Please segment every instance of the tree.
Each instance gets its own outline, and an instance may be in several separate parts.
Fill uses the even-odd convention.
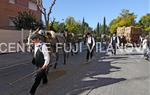
[[[47,29],[50,29],[56,32],[60,32],[63,33],[64,32],[66,27],[64,22],[59,23],[61,22],[57,21],[56,22],[54,18],[53,20],[50,24],[49,22],[49,28]]]
[[[143,26],[144,31],[146,31],[150,32],[150,13],[147,14],[141,17],[140,22],[139,20],[139,24],[142,28]]]
[[[83,22],[82,24],[84,31],[84,35],[87,31],[88,33],[91,29],[91,28],[88,23],[84,20],[84,24]]]
[[[75,17],[68,17],[65,22],[66,26],[66,29],[70,32],[72,32],[77,35],[77,34],[81,34],[82,32],[82,23],[78,22],[73,18]]]
[[[82,29],[81,27],[82,34],[83,36],[86,32],[91,31],[92,31],[92,29],[89,25],[85,20],[83,17],[82,24]]]
[[[64,22],[63,22],[59,24],[59,32],[64,32],[65,31],[65,27],[66,27]]]
[[[82,24],[82,35],[84,35],[85,29],[85,19],[83,17]]]
[[[101,35],[100,31],[101,33],[100,29],[100,25],[101,26],[99,22],[98,21],[97,26],[95,30],[95,36],[97,40],[100,40]]]
[[[60,31],[59,30],[59,23],[60,22],[57,21],[53,22],[52,29],[56,32]]]
[[[96,36],[100,36],[100,25],[98,21],[96,29]]]
[[[44,16],[44,20],[46,27],[47,30],[49,26],[50,16],[52,12],[52,10],[56,2],[56,0],[53,0],[49,8],[48,12],[47,13],[46,8],[44,8],[43,4],[43,0],[36,0],[36,3],[38,8],[43,15]]]
[[[66,26],[66,28],[69,32],[73,32],[74,31],[76,26],[76,22],[74,18],[75,17],[68,17],[65,22]]]
[[[103,25],[103,33],[106,34],[106,18],[104,16]]]
[[[118,16],[117,19],[112,20],[109,26],[110,30],[111,33],[115,32],[117,28],[118,26],[119,28],[119,23],[121,20],[120,16],[119,18]]]
[[[129,11],[130,10],[123,9],[121,13],[120,12],[120,17],[119,15],[116,19],[112,20],[109,26],[110,31],[111,33],[115,32],[118,27],[127,26],[125,27],[129,26],[133,26],[137,23],[135,23],[136,15],[133,15],[135,14]]]
[[[18,29],[23,29],[21,28],[26,29],[34,29],[35,28],[37,24],[39,24],[36,20],[36,19],[32,12],[30,11],[24,11],[22,12],[18,12],[18,15],[12,19],[14,24],[16,25],[14,26]]]
[[[122,9],[122,12],[120,13],[121,17],[125,17],[126,18],[130,16],[135,16],[133,12],[130,12],[130,11],[126,9]]]
[[[78,22],[76,22],[76,23],[73,33],[74,31],[74,34],[78,35],[82,35],[82,23]]]

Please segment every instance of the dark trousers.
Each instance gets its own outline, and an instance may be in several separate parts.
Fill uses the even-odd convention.
[[[116,55],[116,44],[112,44],[113,52],[114,55]]]
[[[87,62],[90,58],[91,60],[93,56],[93,49],[91,52],[88,48],[87,50],[87,57],[86,55]],[[89,44],[90,50],[92,48],[92,44]]]
[[[37,73],[34,84],[33,85],[30,91],[30,93],[35,94],[36,90],[38,87],[42,79],[44,85],[45,84],[48,82],[47,77],[47,75],[46,70],[41,70],[38,72]]]

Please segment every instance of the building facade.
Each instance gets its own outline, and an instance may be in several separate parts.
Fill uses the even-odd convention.
[[[25,11],[30,10],[35,16],[38,22],[39,20],[40,22],[41,16],[41,14],[36,5],[33,1],[32,3],[33,0],[0,0],[0,29],[14,29],[14,25],[15,26],[12,20],[12,18],[17,16],[18,12],[23,11]]]
[[[127,27],[123,26],[125,27],[118,27],[117,30],[117,35],[120,36],[125,36],[127,41],[127,42],[134,43],[138,44],[139,43],[139,39],[141,34],[142,29],[139,27],[129,26],[131,27]]]

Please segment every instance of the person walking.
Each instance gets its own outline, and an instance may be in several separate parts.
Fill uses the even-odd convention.
[[[110,45],[111,43],[113,50],[112,52],[115,56],[116,54],[116,50],[118,46],[119,48],[119,44],[120,42],[118,36],[115,34],[113,34],[112,38],[111,36]]]
[[[91,33],[89,31],[86,36],[86,39],[87,51],[86,61],[88,62],[92,59],[93,55],[93,51],[95,46],[95,40]]]
[[[146,36],[143,41],[142,45],[144,56],[147,60],[148,56],[148,52],[149,48],[148,45],[149,47],[148,43],[149,44],[148,40],[148,36]]]
[[[34,95],[36,91],[36,90],[40,84],[41,80],[43,81],[43,84],[47,84],[48,83],[47,74],[47,70],[50,60],[50,56],[48,52],[48,49],[45,43],[42,42],[40,38],[40,34],[34,34],[31,36],[32,42],[34,45],[34,56],[32,62],[37,68],[37,73],[35,79],[35,81],[30,91],[30,95]]]

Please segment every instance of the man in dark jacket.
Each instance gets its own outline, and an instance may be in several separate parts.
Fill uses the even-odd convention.
[[[86,58],[87,64],[90,60],[91,62],[92,56],[93,58],[93,53],[95,45],[95,40],[91,33],[89,31],[86,36],[86,40],[87,50],[87,54]]]
[[[111,40],[110,44],[112,45],[113,51],[112,53],[115,55],[116,55],[116,50],[118,45],[119,47],[119,42],[120,44],[118,36],[115,34],[113,34],[112,38],[111,36]]]
[[[43,84],[47,84],[48,80],[47,77],[47,73],[46,73],[48,66],[48,65],[50,61],[50,57],[48,51],[48,49],[45,43],[42,42],[40,38],[40,34],[33,34],[31,37],[32,41],[34,45],[34,56],[32,62],[37,68],[37,72],[36,76],[35,81],[30,91],[30,94],[33,95],[35,94],[36,90],[39,85],[41,81],[42,80],[43,80]]]

